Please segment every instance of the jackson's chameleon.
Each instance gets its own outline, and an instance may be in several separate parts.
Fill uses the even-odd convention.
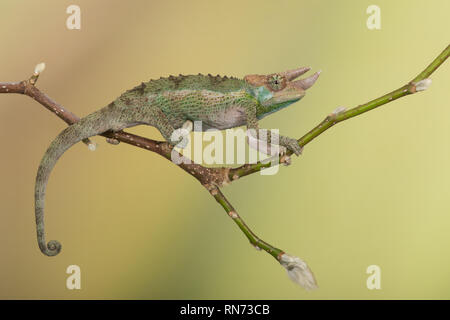
[[[42,159],[37,174],[35,189],[35,210],[38,242],[40,249],[45,255],[52,256],[57,255],[61,249],[61,244],[57,241],[53,240],[46,244],[44,228],[44,199],[49,175],[60,156],[73,145],[82,140],[109,131],[118,131],[125,128],[143,124],[156,127],[170,144],[177,145],[184,137],[172,141],[171,137],[175,129],[183,128],[191,130],[193,121],[202,121],[202,129],[215,128],[221,130],[246,125],[248,129],[258,129],[258,120],[299,100],[305,95],[305,91],[315,83],[320,73],[318,72],[308,78],[294,81],[298,77],[311,69],[309,68],[299,68],[293,70],[267,75],[248,75],[241,79],[207,75],[172,76],[149,81],[127,91],[109,105],[85,117],[63,130],[50,145]],[[279,142],[281,152],[287,148],[298,155],[302,152],[296,139],[283,136],[262,138],[256,133],[255,139],[265,139],[269,143],[274,140]]]

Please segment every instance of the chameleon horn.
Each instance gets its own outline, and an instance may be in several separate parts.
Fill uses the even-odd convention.
[[[293,82],[294,85],[302,88],[305,90],[309,89],[315,83],[319,76],[321,72],[322,71],[318,71],[311,76],[307,78]]]
[[[295,69],[284,72],[284,76],[290,81],[307,72],[312,68],[309,67],[303,67],[301,68]]]

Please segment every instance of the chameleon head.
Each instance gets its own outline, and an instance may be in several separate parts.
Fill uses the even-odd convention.
[[[248,75],[244,77],[244,81],[247,83],[249,93],[259,102],[258,117],[261,118],[269,114],[287,106],[301,99],[305,94],[307,89],[313,85],[320,75],[320,71],[307,78],[293,81],[301,75],[309,71],[310,67],[304,67],[283,72],[266,75]]]

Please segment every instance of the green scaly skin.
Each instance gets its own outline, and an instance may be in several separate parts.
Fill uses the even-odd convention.
[[[124,93],[118,98],[107,106],[89,115],[62,131],[51,144],[47,150],[40,164],[37,175],[35,189],[35,209],[38,243],[41,251],[48,256],[55,256],[61,251],[61,244],[53,239],[46,244],[44,226],[44,202],[47,182],[54,166],[63,153],[77,142],[110,130],[117,131],[130,127],[143,124],[156,127],[167,141],[174,146],[182,141],[183,137],[172,140],[172,134],[187,123],[202,120],[202,130],[213,128],[222,130],[246,125],[248,129],[258,129],[258,120],[299,100],[305,95],[305,90],[312,86],[317,79],[319,73],[302,80],[292,81],[310,68],[300,68],[294,70],[268,75],[249,75],[241,79],[207,75],[172,76],[149,81]],[[285,147],[298,155],[302,152],[295,138],[280,136],[259,137],[256,130],[255,138],[267,141],[279,141],[279,145]]]

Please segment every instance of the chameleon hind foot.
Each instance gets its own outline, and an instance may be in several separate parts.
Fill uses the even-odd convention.
[[[117,145],[121,142],[120,141],[114,138],[106,138],[106,142],[113,145]]]
[[[87,139],[83,139],[82,142],[87,146],[90,151],[95,151],[97,146],[97,144],[89,139],[90,138],[85,138]]]

